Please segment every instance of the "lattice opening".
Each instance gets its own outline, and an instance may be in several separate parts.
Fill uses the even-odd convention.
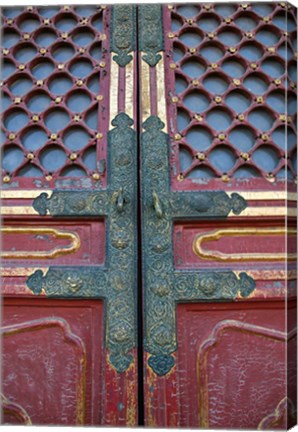
[[[263,177],[272,182],[278,177],[282,178],[287,174],[288,178],[297,177],[295,145],[297,138],[296,126],[297,116],[296,78],[297,70],[296,50],[297,44],[296,18],[293,7],[285,3],[257,3],[253,4],[175,5],[169,8],[172,20],[172,27],[168,36],[169,60],[175,84],[169,94],[177,116],[176,128],[173,132],[173,137],[180,155],[177,167],[180,181],[186,178],[221,178],[224,182],[234,178],[244,178]]]

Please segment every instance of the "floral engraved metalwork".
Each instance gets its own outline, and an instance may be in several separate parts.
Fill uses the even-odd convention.
[[[151,368],[159,375],[163,375],[169,372],[174,365],[174,359],[171,354],[177,349],[175,313],[175,306],[177,302],[190,301],[223,301],[234,300],[237,296],[246,297],[250,295],[255,288],[255,281],[245,273],[240,273],[239,277],[232,271],[179,271],[174,268],[172,236],[172,226],[173,220],[182,219],[194,219],[205,220],[226,218],[230,212],[240,214],[247,206],[246,201],[235,192],[230,196],[224,191],[212,191],[172,192],[170,182],[169,149],[169,136],[162,131],[164,124],[157,116],[151,116],[143,124],[144,131],[141,136],[142,154],[142,194],[143,206],[142,210],[143,232],[143,270],[145,289],[145,350],[151,354],[148,361]]]
[[[133,5],[126,5],[115,5],[112,7],[111,28],[111,51],[117,54],[113,58],[114,62],[115,60],[119,66],[123,67],[127,65],[134,57],[129,53],[136,49],[136,7]]]
[[[139,37],[140,51],[144,52],[144,55],[142,56],[143,60],[153,67],[159,62],[162,57],[159,52],[164,50],[163,32],[163,28],[162,5],[156,4],[144,4],[139,6]]]
[[[68,298],[99,298],[105,300],[106,328],[106,345],[110,353],[110,360],[112,364],[119,373],[124,372],[128,367],[133,359],[130,352],[136,345],[136,295],[135,290],[137,285],[136,266],[137,259],[136,242],[136,133],[131,127],[134,121],[123,112],[116,116],[112,123],[113,129],[108,132],[108,189],[101,191],[54,191],[50,198],[44,192],[34,200],[34,208],[42,215],[49,215],[57,217],[84,217],[89,216],[106,218],[107,236],[107,256],[105,266],[65,267],[50,267],[45,276],[41,270],[37,270],[27,280],[28,287],[37,295],[42,293],[49,297]],[[125,154],[125,158],[120,158],[121,154]]]

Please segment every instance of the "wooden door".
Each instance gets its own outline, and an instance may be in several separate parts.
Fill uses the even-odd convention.
[[[295,424],[296,414],[296,357],[295,338],[296,316],[295,292],[296,282],[295,264],[296,136],[296,83],[293,71],[295,50],[296,20],[294,8],[287,3],[223,4],[203,4],[148,5],[139,7],[139,68],[141,72],[142,116],[141,149],[142,155],[142,232],[144,303],[144,380],[145,424],[151,427],[184,427],[253,429],[284,428]]]
[[[136,140],[135,31],[135,9],[131,6],[106,7],[98,6],[30,7],[25,8],[6,8],[2,9],[3,27],[3,77],[2,90],[4,111],[2,120],[3,154],[2,160],[3,176],[2,203],[3,314],[2,323],[3,347],[2,375],[3,423],[81,425],[135,425],[137,421],[136,308],[137,283],[136,216]]]

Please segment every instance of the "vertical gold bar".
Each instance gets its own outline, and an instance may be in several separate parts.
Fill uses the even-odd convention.
[[[160,52],[161,56],[162,56],[161,60],[157,63],[156,68],[157,80],[156,78],[157,84],[157,114],[159,118],[163,121],[165,125],[164,129],[167,133],[167,115],[166,106],[165,85],[165,81],[164,60],[164,53]]]
[[[134,117],[134,52],[130,53],[133,55],[133,60],[129,62],[126,66],[125,91],[125,111],[128,116],[133,119]]]
[[[119,77],[119,67],[117,63],[113,60],[111,61],[110,78],[110,126],[112,129],[111,121],[115,118],[118,113],[118,89],[119,85],[118,81]],[[111,53],[112,58],[114,53]]]
[[[141,62],[141,82],[142,88],[141,86],[142,96],[142,117],[143,123],[151,114],[150,91],[150,68],[148,64],[142,59]],[[141,53],[142,57],[143,53]]]

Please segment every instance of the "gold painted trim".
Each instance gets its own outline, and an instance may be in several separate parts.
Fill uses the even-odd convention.
[[[242,236],[262,236],[266,235],[279,236],[288,234],[292,236],[297,234],[294,228],[279,227],[265,228],[249,228],[226,228],[205,232],[196,236],[193,245],[193,250],[196,255],[203,259],[221,261],[229,262],[258,261],[280,261],[282,260],[295,261],[297,258],[296,254],[278,253],[233,253],[233,255],[213,250],[204,250],[202,246],[205,242],[218,240],[223,237]]]
[[[156,68],[157,93],[157,114],[160,119],[164,122],[165,126],[163,129],[167,132],[167,113],[166,104],[165,85],[165,81],[164,58],[164,52],[162,51],[157,54],[161,54],[161,58],[159,62],[157,63]]]
[[[291,271],[281,270],[252,270],[243,269],[239,270],[234,270],[234,273],[239,277],[240,273],[244,272],[255,280],[285,280],[283,281],[296,280],[297,278],[297,273],[295,270]]]
[[[44,276],[49,269],[49,267],[2,267],[0,270],[0,276],[3,277],[26,277],[31,275],[36,272],[34,271],[41,270],[42,270]]]
[[[134,57],[135,53],[133,51],[131,54],[133,58],[126,66],[125,69],[125,110],[126,114],[131,118],[134,119],[134,105],[135,107],[134,100],[134,66],[135,62],[134,61]]]
[[[141,79],[142,101],[142,121],[144,122],[151,114],[150,88],[150,67],[142,58],[144,53],[142,51],[141,54]]]
[[[46,189],[42,189],[44,190],[4,190],[0,191],[0,198],[3,199],[33,199],[37,197],[42,193],[47,193],[50,197],[54,191]]]
[[[297,209],[292,207],[279,206],[262,206],[258,207],[249,207],[242,211],[240,215],[233,214],[232,210],[228,216],[230,218],[238,218],[247,217],[252,216],[250,217],[272,216],[295,217],[297,217]]]
[[[273,201],[282,200],[293,201],[297,201],[297,194],[295,193],[288,193],[285,191],[259,191],[255,192],[249,191],[230,191],[226,193],[231,197],[232,193],[237,193],[241,195],[245,200],[252,201],[256,201],[260,200],[264,201],[266,200]]]
[[[1,252],[1,258],[10,259],[52,259],[64,255],[74,253],[80,248],[80,238],[77,233],[66,231],[59,230],[54,228],[34,227],[13,227],[1,227],[1,232],[7,234],[27,234],[50,235],[57,239],[66,239],[70,240],[70,245],[62,247],[56,247],[49,251],[25,251]]]
[[[34,210],[35,209],[31,206],[1,206],[1,215],[7,216],[14,215],[38,215],[38,212]]]
[[[111,121],[115,118],[118,113],[118,99],[119,77],[119,67],[117,63],[113,60],[113,56],[117,54],[113,52],[111,54],[111,59],[112,59],[111,63],[110,74],[110,123],[110,128],[112,128]]]

